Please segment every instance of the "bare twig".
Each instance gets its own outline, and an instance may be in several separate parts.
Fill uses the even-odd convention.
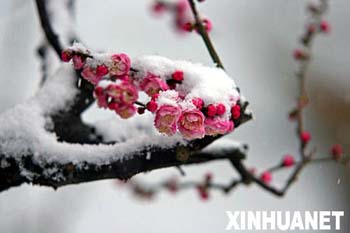
[[[201,19],[196,7],[194,0],[188,0],[193,14],[195,19],[195,25],[198,30],[199,33],[202,38],[209,53],[213,61],[216,65],[218,67],[224,69],[223,63],[222,63],[220,58],[216,51],[212,42],[207,32],[204,27]]]

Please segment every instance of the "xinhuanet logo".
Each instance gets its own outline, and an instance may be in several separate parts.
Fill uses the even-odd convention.
[[[344,211],[232,211],[226,211],[228,219],[228,223],[225,230],[279,230],[283,231],[296,230],[341,230],[341,225],[342,217],[344,217]]]

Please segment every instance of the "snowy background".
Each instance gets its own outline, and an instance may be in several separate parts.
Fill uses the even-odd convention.
[[[136,233],[225,232],[227,221],[225,210],[346,210],[341,232],[349,232],[350,191],[349,171],[338,165],[331,163],[314,165],[306,168],[298,182],[282,200],[256,187],[241,187],[228,196],[215,192],[207,203],[200,201],[195,190],[188,190],[175,196],[164,192],[151,202],[138,201],[124,188],[117,185],[112,180],[66,187],[56,190],[26,185],[0,193],[0,233],[30,233],[125,232]],[[294,135],[294,125],[289,123],[286,114],[293,104],[297,89],[297,83],[293,75],[296,67],[291,55],[306,19],[305,6],[306,1],[286,0],[235,0],[207,0],[200,8],[214,23],[212,37],[228,72],[236,81],[250,102],[257,120],[245,124],[232,134],[233,138],[250,144],[248,164],[263,169],[279,160],[284,153],[296,154],[297,142]],[[170,17],[154,18],[149,13],[150,1],[80,0],[77,5],[77,29],[86,44],[96,49],[112,49],[126,52],[132,56],[147,54],[157,54],[175,59],[186,59],[210,65],[211,61],[200,38],[194,34],[182,36],[175,33],[171,27]],[[350,2],[346,0],[331,1],[331,10],[327,17],[333,27],[330,36],[318,37],[315,46],[315,60],[310,68],[308,87],[312,103],[307,112],[306,123],[307,129],[311,131],[319,151],[325,154],[332,143],[337,142],[350,146],[350,67],[349,24]],[[27,98],[37,91],[39,80],[39,63],[34,51],[41,37],[34,1],[20,0],[0,0],[0,112]],[[212,171],[217,181],[228,182],[234,173],[228,163],[216,162],[201,166],[185,168],[187,179],[201,179],[205,172]],[[136,177],[151,183],[179,174],[176,169],[165,169]],[[93,121],[107,117],[105,111],[93,109],[86,114],[86,120]],[[287,173],[281,173],[274,177],[275,185],[282,185]]]

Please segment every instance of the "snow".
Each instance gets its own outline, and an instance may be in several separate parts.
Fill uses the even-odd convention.
[[[176,99],[178,95],[185,98],[180,104],[183,109],[191,109],[196,107],[192,103],[192,99],[197,98],[202,98],[205,106],[212,104],[224,104],[227,110],[232,108],[241,97],[237,87],[233,80],[223,69],[215,67],[209,67],[198,63],[194,63],[183,60],[173,60],[159,56],[152,55],[150,56],[142,56],[131,59],[131,67],[136,71],[132,73],[132,77],[135,81],[140,83],[143,78],[147,77],[149,73],[157,76],[165,82],[173,77],[170,76],[177,70],[183,71],[184,79],[180,85],[176,85],[175,91],[173,90],[165,91],[160,93],[160,97],[157,101],[159,105],[167,104],[172,105],[178,105]],[[88,57],[86,60],[86,65],[94,67],[103,63],[108,66],[111,62],[111,57],[114,53],[96,53],[89,50],[81,43],[75,42],[69,49],[85,54],[91,55],[92,58]],[[107,86],[110,82],[103,80],[97,85],[103,87]],[[230,111],[226,111],[222,118],[228,120],[231,114]]]
[[[35,97],[22,104],[20,104],[0,115],[0,150],[4,156],[20,159],[24,155],[32,153],[34,158],[39,162],[51,162],[66,163],[70,162],[77,164],[85,161],[99,165],[106,164],[116,160],[130,158],[138,152],[146,148],[151,147],[156,145],[162,148],[172,147],[177,143],[186,144],[180,137],[164,137],[155,132],[149,131],[140,131],[145,125],[142,120],[136,118],[128,122],[115,119],[104,122],[109,125],[104,127],[102,123],[97,123],[97,130],[106,134],[108,139],[115,140],[118,135],[121,142],[111,145],[87,145],[73,144],[62,142],[57,142],[57,138],[55,134],[47,131],[46,129],[50,123],[49,115],[61,109],[67,109],[76,92],[74,85],[73,71],[69,65],[64,65],[51,80],[47,82]],[[138,120],[139,124],[134,123]]]
[[[38,163],[45,163],[54,162],[63,164],[67,163],[80,164],[87,162],[98,165],[109,164],[114,161],[128,159],[138,155],[140,151],[156,146],[160,148],[169,148],[178,145],[185,145],[189,143],[179,134],[170,137],[161,135],[153,126],[153,116],[149,113],[134,117],[129,120],[123,120],[118,117],[96,123],[97,133],[101,134],[107,142],[116,142],[112,144],[86,145],[58,142],[55,134],[49,131],[52,127],[52,121],[50,117],[62,110],[68,110],[77,92],[73,70],[70,65],[65,64],[49,79],[35,96],[24,103],[18,105],[0,115],[0,150],[6,157],[10,156],[20,160],[22,156],[32,154]],[[228,110],[240,97],[235,84],[231,78],[221,69],[213,67],[206,67],[200,64],[196,64],[185,61],[174,61],[158,56],[143,56],[132,60],[132,67],[137,70],[136,75],[144,77],[145,73],[151,71],[165,80],[176,70],[180,69],[185,73],[183,82],[176,91],[172,90],[161,92],[158,103],[177,104],[174,100],[180,92],[186,95],[181,107],[194,108],[191,98],[200,97],[207,104],[224,103]],[[97,61],[88,57],[87,62],[107,63],[111,55],[99,54]],[[79,43],[75,43],[72,48],[96,56]],[[55,176],[59,180],[61,175],[56,172],[54,167],[44,173]],[[111,81],[103,80],[98,84],[105,87]],[[29,179],[34,175],[28,171],[22,171]],[[229,110],[224,117],[229,118]],[[212,147],[216,150],[221,144]],[[236,146],[234,143],[229,146]]]
[[[186,94],[186,99],[192,99],[198,97],[202,98],[205,104],[205,105],[221,103],[224,103],[228,110],[240,97],[237,88],[232,78],[227,75],[225,71],[219,68],[205,66],[201,64],[181,60],[175,61],[159,56],[141,56],[132,60],[132,67],[138,71],[137,76],[144,76],[149,71],[156,75],[157,75],[164,79],[170,78],[171,74],[177,70],[183,71],[184,75],[184,79],[181,85],[178,85],[176,89],[180,94]]]
[[[248,149],[246,144],[244,143],[238,142],[228,138],[224,137],[219,140],[217,140],[210,144],[210,145],[203,149],[203,152],[210,153],[214,153],[218,150],[230,152],[232,153],[233,150],[237,149],[241,151],[242,153],[246,153]]]

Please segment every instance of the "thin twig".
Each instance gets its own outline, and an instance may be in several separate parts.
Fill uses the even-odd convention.
[[[194,0],[188,0],[193,14],[195,19],[195,25],[198,30],[199,33],[202,38],[209,53],[213,61],[216,65],[219,69],[220,68],[224,69],[223,63],[221,61],[219,56],[216,51],[212,42],[208,34],[203,25],[202,20],[201,20],[195,4]]]

